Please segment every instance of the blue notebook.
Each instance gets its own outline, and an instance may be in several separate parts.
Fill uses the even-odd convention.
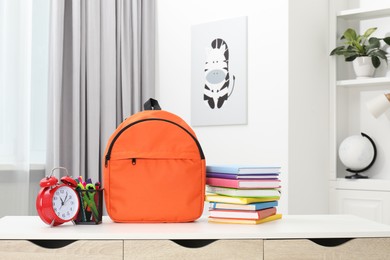
[[[225,173],[207,172],[206,175],[208,177],[220,178],[229,179],[249,179],[253,180],[258,179],[266,180],[268,179],[273,180],[278,179],[279,173],[271,174],[266,173],[260,174],[237,174]]]
[[[267,174],[265,173],[272,174],[276,174],[280,173],[280,167],[276,166],[262,166],[240,165],[207,165],[206,168],[206,172],[224,173],[229,174]]]
[[[209,209],[212,210],[216,210],[220,209],[227,210],[252,210],[250,211],[256,210],[260,210],[268,208],[275,207],[278,205],[278,201],[271,201],[267,202],[263,202],[247,204],[233,204],[227,203],[213,202],[209,202]]]

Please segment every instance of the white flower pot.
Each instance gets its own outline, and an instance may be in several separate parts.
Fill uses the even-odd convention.
[[[371,57],[358,57],[354,60],[353,61],[353,66],[356,76],[357,79],[368,78],[369,78],[373,77],[375,70],[374,66],[372,64]]]

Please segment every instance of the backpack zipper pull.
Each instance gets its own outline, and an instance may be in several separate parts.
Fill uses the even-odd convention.
[[[132,158],[132,165],[136,165],[136,158]]]
[[[105,167],[107,167],[108,163],[108,159],[109,161],[110,157],[109,155],[106,155],[105,160]]]

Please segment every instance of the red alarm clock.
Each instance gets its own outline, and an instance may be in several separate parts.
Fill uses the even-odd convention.
[[[52,226],[56,226],[75,219],[79,213],[80,203],[79,197],[75,189],[77,185],[76,181],[72,178],[68,176],[61,177],[62,184],[58,184],[58,179],[53,174],[54,170],[59,169],[63,169],[67,172],[66,168],[58,167],[53,169],[50,176],[43,178],[40,182],[41,189],[38,194],[36,202],[36,209],[41,219],[47,224]]]

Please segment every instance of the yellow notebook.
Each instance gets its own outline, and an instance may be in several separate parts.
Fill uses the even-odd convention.
[[[280,197],[257,197],[259,198],[251,197],[234,197],[219,195],[210,194],[206,195],[206,201],[213,202],[219,202],[235,204],[246,204],[260,202],[275,201],[280,199]]]
[[[280,219],[282,218],[282,214],[276,214],[266,218],[258,220],[240,219],[236,219],[220,218],[216,218],[208,217],[208,221],[214,223],[234,224],[259,224],[275,220]]]

